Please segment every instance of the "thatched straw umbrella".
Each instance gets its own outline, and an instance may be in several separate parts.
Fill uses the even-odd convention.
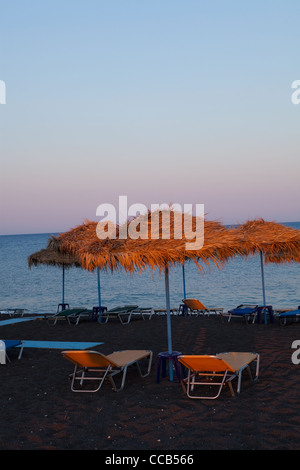
[[[113,271],[121,268],[128,272],[132,272],[150,267],[154,269],[164,270],[166,263],[170,265],[188,260],[194,261],[201,270],[200,261],[208,265],[212,263],[219,267],[232,256],[248,254],[247,248],[240,233],[229,230],[219,222],[213,221],[204,221],[204,244],[200,248],[186,249],[186,244],[191,240],[183,233],[180,238],[176,238],[178,234],[174,214],[170,209],[170,231],[167,238],[163,238],[163,223],[160,217],[158,224],[158,232],[153,234],[152,230],[153,222],[156,212],[130,219],[126,222],[125,233],[133,222],[135,226],[144,224],[144,232],[136,231],[136,239],[128,235],[122,239],[120,233],[124,234],[124,226],[116,225],[115,238],[100,239],[97,233],[99,223],[88,220],[84,223],[58,236],[62,251],[70,253],[79,257],[84,268],[92,271],[97,267]],[[196,232],[196,217],[191,217],[193,234]],[[179,214],[182,218],[182,226],[184,214]]]
[[[51,236],[47,244],[46,248],[32,254],[28,258],[28,265],[31,269],[32,266],[45,265],[62,267],[63,266],[67,268],[74,267],[81,267],[80,259],[74,255],[65,251],[61,251],[60,246],[60,242],[58,238],[54,236]]]
[[[261,219],[251,220],[237,227],[232,229],[238,235],[241,240],[241,244],[246,244],[248,254],[259,254],[261,263],[262,284],[263,298],[263,305],[266,305],[266,301],[264,275],[264,263],[283,263],[300,262],[300,230],[289,227],[282,224]]]
[[[65,284],[65,269],[73,267],[82,267],[81,263],[80,258],[73,254],[66,252],[62,252],[60,246],[60,242],[57,237],[51,236],[49,240],[46,248],[32,254],[28,258],[28,265],[30,269],[33,266],[45,265],[50,266],[57,266],[62,268],[62,308],[65,304],[64,292]]]
[[[125,225],[115,227],[115,239],[98,240],[97,231],[97,223],[89,221],[59,236],[62,249],[74,254],[80,258],[83,267],[91,271],[97,268],[111,270],[112,272],[121,268],[130,273],[143,270],[149,267],[154,270],[164,271],[165,281],[168,340],[168,351],[172,354],[169,284],[169,267],[178,263],[184,264],[187,260],[193,261],[202,271],[201,261],[207,264],[213,263],[219,268],[230,258],[239,254],[246,254],[246,244],[239,244],[240,233],[230,231],[217,221],[204,221],[204,242],[203,247],[186,250],[186,244],[191,240],[184,234],[178,239],[178,228],[176,224],[183,213],[178,217],[174,212],[170,210],[170,232],[165,239],[162,217],[155,218],[160,214],[151,213],[128,220]],[[132,228],[132,224],[137,229],[135,233],[136,237],[124,237],[124,233]],[[196,217],[191,217],[191,226],[194,233],[197,225]],[[157,232],[153,231],[154,219],[156,223]],[[185,220],[181,219],[181,229]]]

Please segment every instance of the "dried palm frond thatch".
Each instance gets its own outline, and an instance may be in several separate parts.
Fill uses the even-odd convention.
[[[266,263],[281,263],[300,262],[300,230],[272,221],[266,221],[263,219],[257,219],[255,220],[250,220],[234,229],[239,234],[241,241],[247,245],[247,249],[251,254],[262,253]]]
[[[266,298],[263,263],[274,263],[279,264],[283,263],[300,262],[300,230],[295,229],[276,222],[270,222],[263,219],[257,219],[255,220],[250,220],[238,227],[231,229],[241,237],[241,243],[245,245],[249,254],[259,254],[261,263],[261,271],[263,298],[263,305],[266,305]]]
[[[231,257],[242,254],[248,254],[246,243],[241,244],[241,234],[227,229],[224,225],[216,221],[204,221],[204,242],[202,248],[186,249],[186,244],[192,241],[187,237],[184,231],[184,215],[170,210],[169,219],[169,232],[165,235],[162,217],[154,212],[128,220],[125,225],[118,225],[114,227],[115,238],[99,239],[97,232],[97,222],[88,221],[58,236],[62,250],[70,253],[80,258],[83,267],[91,271],[97,268],[115,270],[122,268],[127,272],[149,268],[163,270],[166,266],[191,260],[201,269],[200,261],[206,264],[212,263],[220,267]],[[191,230],[195,235],[197,224],[196,217],[191,216]],[[135,228],[134,237],[130,236],[124,237],[133,225]],[[181,237],[177,236],[180,228]],[[153,229],[155,220],[155,231]]]
[[[46,248],[32,254],[28,258],[28,265],[30,269],[33,266],[44,265],[55,266],[68,268],[75,267],[82,267],[81,263],[79,258],[72,254],[67,252],[62,252],[60,248],[60,243],[57,237],[51,236],[49,240]]]

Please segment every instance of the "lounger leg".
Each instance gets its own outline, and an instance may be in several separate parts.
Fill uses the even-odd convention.
[[[116,370],[109,374],[109,378],[113,387],[114,391],[119,391],[123,390],[125,383],[127,372],[129,365],[133,365],[134,363],[133,363],[126,365],[124,368]],[[135,362],[137,366],[139,374],[142,377],[146,377],[150,373],[152,361],[153,354],[151,350],[149,357],[148,365],[146,373],[143,374],[139,365],[138,361]],[[121,372],[122,372],[122,378],[120,387],[118,388],[113,378],[113,376]]]
[[[83,384],[83,382],[85,375],[85,370],[83,369],[80,382],[80,386],[84,385]]]
[[[248,372],[251,380],[253,380],[251,371],[249,365],[246,365],[240,369],[237,373],[238,374],[238,378],[237,393],[240,393],[241,390],[242,376],[244,370],[247,369]]]
[[[227,384],[228,383],[230,390],[232,396],[234,397],[235,395],[232,385],[231,381],[235,378],[235,374],[228,380]]]
[[[24,347],[24,343],[23,340],[21,346],[20,351],[18,357],[18,361],[21,357],[23,352]],[[6,351],[5,354],[5,355],[8,362],[12,362],[11,361]]]
[[[260,357],[258,354],[256,360],[255,358],[256,364],[256,366],[255,377],[253,378],[250,367],[250,364],[246,366],[239,370],[238,375],[238,380],[237,393],[240,393],[241,389],[241,385],[243,369],[244,371],[247,367],[247,369],[251,380],[257,380],[259,373],[259,363]]]
[[[238,374],[238,380],[237,393],[240,393],[241,387],[242,374],[242,370],[240,370]]]
[[[92,377],[94,378],[85,378],[85,373],[88,370],[84,369],[82,371],[81,377],[76,377],[78,367],[76,363],[74,371],[72,375],[71,389],[73,392],[86,393],[92,393],[96,392],[101,388],[104,381],[108,373],[111,369],[110,365],[104,372],[103,376],[98,378]],[[83,381],[86,380],[99,380],[99,384],[97,388],[92,390],[77,389],[74,387],[75,383],[75,380],[79,380],[81,386],[83,385]]]
[[[21,359],[24,347],[24,342],[22,341],[21,340],[21,344],[22,342],[19,354],[18,359]]]
[[[187,394],[187,390],[185,384],[187,380],[187,378],[181,380],[181,385],[184,393]]]
[[[192,375],[191,378],[191,383],[190,381],[191,385],[190,390],[193,391],[195,386],[196,378],[196,373]]]
[[[127,370],[128,365],[124,367],[126,368],[115,371],[110,374],[109,375],[109,379],[112,385],[113,389],[117,392],[123,390],[125,382]],[[122,372],[122,377],[121,384],[119,388],[117,387],[115,382],[113,378],[113,376],[121,372]]]
[[[145,376],[149,375],[151,368],[153,354],[151,350],[149,357],[148,363],[147,370],[144,374],[142,372],[138,360],[136,363],[139,373],[140,376],[143,377],[147,377]]]
[[[251,370],[249,365],[248,364],[247,368],[249,375],[250,379],[253,381],[254,380],[252,374]]]
[[[128,315],[127,320],[128,321],[123,321],[122,318],[122,314],[118,314],[118,316],[120,320],[121,323],[124,324],[129,324],[131,319],[131,313],[125,315]]]
[[[256,380],[257,379],[259,375],[260,360],[260,356],[261,355],[257,354],[256,363],[256,375],[254,380]]]
[[[101,315],[99,315],[99,319],[98,322],[101,323],[107,323],[109,319],[109,315],[105,315],[105,313],[101,313]]]
[[[229,377],[226,381],[228,371],[226,370],[222,378],[222,381],[211,385],[214,386],[220,385],[217,394],[213,396],[200,396],[192,395],[191,396],[190,391],[192,391],[194,387],[197,383],[195,380],[195,375],[197,374],[193,374],[192,378],[192,382],[191,383],[191,378],[190,369],[188,373],[187,386],[187,395],[189,398],[196,399],[214,399],[218,398],[221,392],[223,387],[226,382],[229,386],[230,390],[232,396],[235,396],[231,382],[236,376],[234,373],[230,378]],[[200,385],[202,384],[198,382],[199,386]],[[206,385],[203,382],[203,386]]]

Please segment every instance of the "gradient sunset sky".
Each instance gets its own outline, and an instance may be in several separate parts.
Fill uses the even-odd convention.
[[[81,223],[86,219],[97,220],[96,207],[104,202],[118,206],[119,195],[127,195],[129,204],[142,203],[149,207],[155,203],[204,204],[208,219],[217,219],[225,223],[241,223],[251,218],[261,217],[279,222],[300,221],[300,106],[292,103],[292,82],[300,79],[299,47],[300,43],[300,2],[268,0],[246,2],[239,0],[124,0],[50,1],[16,0],[1,3],[0,52],[0,79],[6,83],[6,104],[0,104],[0,147],[1,161],[0,184],[0,234],[35,233],[64,231]]]

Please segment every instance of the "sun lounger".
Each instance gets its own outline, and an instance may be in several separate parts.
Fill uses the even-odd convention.
[[[208,308],[203,305],[199,300],[195,299],[183,299],[182,301],[186,307],[187,309],[188,314],[197,316],[200,315],[210,315],[211,313],[218,314],[216,313],[221,313],[223,312],[223,308]]]
[[[74,323],[77,326],[81,319],[87,319],[91,321],[97,321],[97,319],[102,319],[103,312],[104,312],[108,311],[106,307],[93,307],[93,309],[82,309],[82,311],[78,312],[76,312],[67,317],[70,321],[70,323]],[[104,323],[108,320],[104,319],[103,321]]]
[[[131,316],[131,318],[142,318],[143,320],[148,319],[150,320],[155,313],[153,308],[149,308],[143,307],[145,308],[139,308],[130,312]]]
[[[77,307],[79,308],[74,308],[63,310],[51,315],[45,315],[44,317],[50,325],[51,323],[56,326],[57,321],[60,320],[67,320],[70,325],[71,323],[71,319],[75,319],[77,321],[74,323],[78,324],[79,319],[79,315],[83,315],[84,314],[86,315],[90,313],[86,308]]]
[[[106,323],[110,320],[108,319],[113,319],[115,318],[119,320],[122,324],[126,324],[130,323],[132,315],[132,312],[137,310],[138,309],[138,305],[125,305],[123,306],[119,306],[108,310],[102,313],[100,317],[101,323]]]
[[[228,311],[228,313],[222,313],[223,318],[224,317],[228,317],[228,322],[230,322],[232,317],[233,318],[243,318],[247,324],[252,317],[252,323],[254,323],[257,317],[257,313],[258,305],[250,304],[242,304],[233,309]]]
[[[300,316],[300,307],[299,305],[298,309],[281,312],[279,314],[280,323],[284,325],[288,324],[287,323],[288,318],[289,319],[293,321],[296,320],[296,322],[299,318]]]
[[[97,392],[102,386],[105,379],[109,379],[114,390],[119,391],[124,388],[128,366],[136,364],[141,378],[149,375],[151,368],[153,352],[146,350],[126,350],[124,351],[118,351],[106,356],[96,351],[63,351],[62,354],[66,359],[75,364],[74,372],[71,376],[71,390],[75,392]],[[140,361],[147,360],[148,363],[146,372],[142,374]],[[83,388],[84,381],[89,382],[95,382],[96,386],[92,389],[87,387]],[[121,374],[121,383],[118,388],[113,377],[118,374]],[[80,386],[75,386],[78,381]]]
[[[189,398],[206,399],[214,399],[218,398],[224,386],[228,384],[232,396],[235,395],[233,390],[232,381],[236,378],[238,379],[237,392],[240,393],[241,387],[242,373],[246,368],[250,374],[250,364],[255,361],[256,363],[256,369],[255,378],[258,378],[259,368],[259,355],[255,353],[235,353],[223,353],[215,355],[184,355],[178,357],[178,361],[187,368],[188,374],[186,378],[181,381],[184,390]],[[211,394],[211,387],[217,387],[217,394]],[[210,393],[201,394],[205,387],[209,387]],[[201,391],[195,392],[195,386],[200,386]]]
[[[0,309],[0,314],[3,314],[11,316],[19,315],[23,316],[26,310],[28,309],[22,308],[8,308],[4,309]]]
[[[94,314],[93,310],[89,310],[85,308],[77,307],[79,308],[66,309],[58,312],[54,314],[45,316],[49,324],[57,325],[56,324],[58,320],[67,320],[69,324],[73,324],[78,325],[81,319],[86,318],[92,318]],[[125,305],[110,309],[98,314],[100,323],[107,323],[110,319],[117,318],[122,324],[126,324],[130,323],[132,317],[132,313],[138,309],[138,305]]]
[[[1,340],[1,346],[3,346],[4,344],[5,352],[4,350],[5,357],[10,363],[10,359],[7,353],[8,350],[16,347],[20,347],[20,350],[18,355],[18,359],[20,359],[22,356],[24,346],[23,341],[19,340]]]

